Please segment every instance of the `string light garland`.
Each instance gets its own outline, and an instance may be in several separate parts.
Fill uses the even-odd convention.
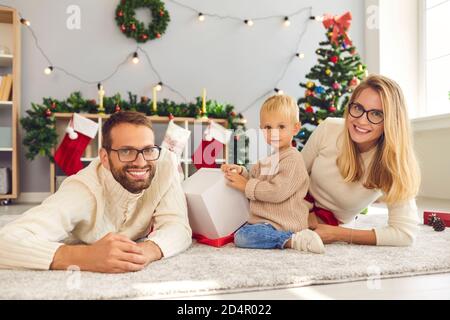
[[[235,16],[221,15],[202,12],[194,8],[174,0],[166,0],[182,7],[195,12],[200,22],[204,22],[207,17],[222,19],[238,20],[242,21],[249,26],[253,26],[255,21],[274,19],[281,19],[286,27],[291,25],[291,18],[301,14],[306,11],[309,11],[308,19],[305,23],[305,27],[300,35],[297,47],[299,47],[306,32],[309,20],[323,21],[323,16],[313,16],[311,13],[312,7],[303,8],[287,15],[275,15],[244,19]],[[39,45],[39,41],[31,25],[30,21],[22,17],[19,13],[21,23],[27,27],[35,41],[36,46],[48,63],[48,67],[45,70],[45,74],[50,75],[56,70],[60,71],[68,76],[73,78],[83,83],[90,85],[107,82],[117,74],[121,67],[129,62],[129,55],[118,65],[112,73],[99,80],[86,80],[75,74],[70,72],[64,68],[54,65],[45,52]],[[135,65],[140,62],[138,52],[142,53],[146,59],[150,67],[157,78],[159,84],[164,83],[165,87],[178,96],[185,102],[188,101],[186,97],[176,89],[169,85],[167,81],[163,81],[161,76],[153,64],[148,52],[138,45],[136,49],[132,54],[132,61]],[[292,62],[297,59],[303,60],[306,54],[298,52],[292,55],[292,58],[287,63],[281,75],[277,80],[272,88],[276,88],[282,92],[282,90],[278,88],[281,81],[285,76]],[[248,110],[260,100],[271,93],[274,89],[267,90],[255,99],[248,105],[238,112],[244,112]]]

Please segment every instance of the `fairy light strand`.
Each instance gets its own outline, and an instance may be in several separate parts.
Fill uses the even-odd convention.
[[[296,47],[299,48],[307,29],[309,21],[313,20],[320,21],[311,15],[312,7],[302,8],[292,13],[280,15],[274,15],[250,18],[245,18],[233,16],[213,14],[202,11],[181,3],[175,0],[167,0],[170,2],[196,13],[196,15],[204,18],[209,17],[220,19],[229,19],[239,21],[258,21],[278,18],[282,22],[291,21],[292,18],[308,10],[309,14],[304,27]],[[106,82],[114,77],[119,71],[122,66],[129,63],[130,59],[130,54],[120,63],[116,67],[112,73],[100,80],[87,80],[73,73],[62,67],[54,65],[49,57],[45,52],[40,45],[39,40],[34,31],[30,23],[23,23],[22,21],[30,22],[24,18],[19,11],[19,16],[23,25],[29,30],[34,40],[36,47],[48,63],[46,70],[50,69],[51,72],[45,74],[50,74],[56,70],[60,71],[68,76],[73,78],[83,83],[90,85]],[[133,56],[139,52],[143,53],[150,67],[157,78],[157,83],[163,83],[164,87],[168,89],[180,97],[183,101],[188,102],[187,98],[179,91],[171,86],[167,81],[163,81],[162,77],[153,63],[147,51],[138,45],[135,50],[131,54]],[[298,56],[300,51],[296,51],[289,59],[280,76],[277,80],[272,88],[267,90],[255,99],[246,107],[239,112],[244,112],[248,110],[260,100],[273,92],[274,88],[280,90],[279,84],[284,78],[290,66],[294,60],[298,60]]]

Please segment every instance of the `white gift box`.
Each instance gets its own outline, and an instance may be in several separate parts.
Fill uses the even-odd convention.
[[[206,168],[202,168],[183,182],[183,188],[187,199],[189,220],[194,235],[199,235],[211,239],[216,239],[228,236],[234,232],[247,222],[249,214],[249,202],[243,193],[226,185],[226,180],[221,169]]]

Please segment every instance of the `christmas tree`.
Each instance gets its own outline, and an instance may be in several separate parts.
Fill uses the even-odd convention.
[[[299,83],[301,87],[305,88],[305,96],[299,99],[298,103],[300,111],[300,119],[302,123],[302,129],[294,140],[297,148],[301,150],[313,131],[322,121],[328,117],[342,117],[346,105],[352,92],[362,79],[367,76],[367,70],[351,41],[347,33],[351,23],[351,13],[347,12],[341,16],[332,16],[328,15],[323,18],[323,24],[326,29],[327,41],[320,42],[320,48],[315,51],[318,56],[318,64],[314,65],[306,77],[309,81],[305,83]]]

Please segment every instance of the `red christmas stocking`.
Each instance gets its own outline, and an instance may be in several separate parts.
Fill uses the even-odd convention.
[[[232,132],[226,129],[222,126],[212,121],[209,126],[205,132],[205,137],[200,145],[192,156],[192,160],[194,164],[197,169],[204,168],[217,168],[216,159],[218,154],[223,151],[223,147],[229,140],[231,136]]]
[[[194,164],[197,169],[204,168],[217,168],[218,166],[215,161],[218,155],[223,149],[223,144],[215,139],[210,140],[212,141],[202,140],[201,144],[192,156],[192,160]]]
[[[55,162],[64,172],[68,176],[75,174],[83,168],[81,160],[84,151],[93,138],[96,136],[98,129],[98,123],[83,117],[75,113],[66,130],[66,134],[63,140],[57,150],[54,157]]]

